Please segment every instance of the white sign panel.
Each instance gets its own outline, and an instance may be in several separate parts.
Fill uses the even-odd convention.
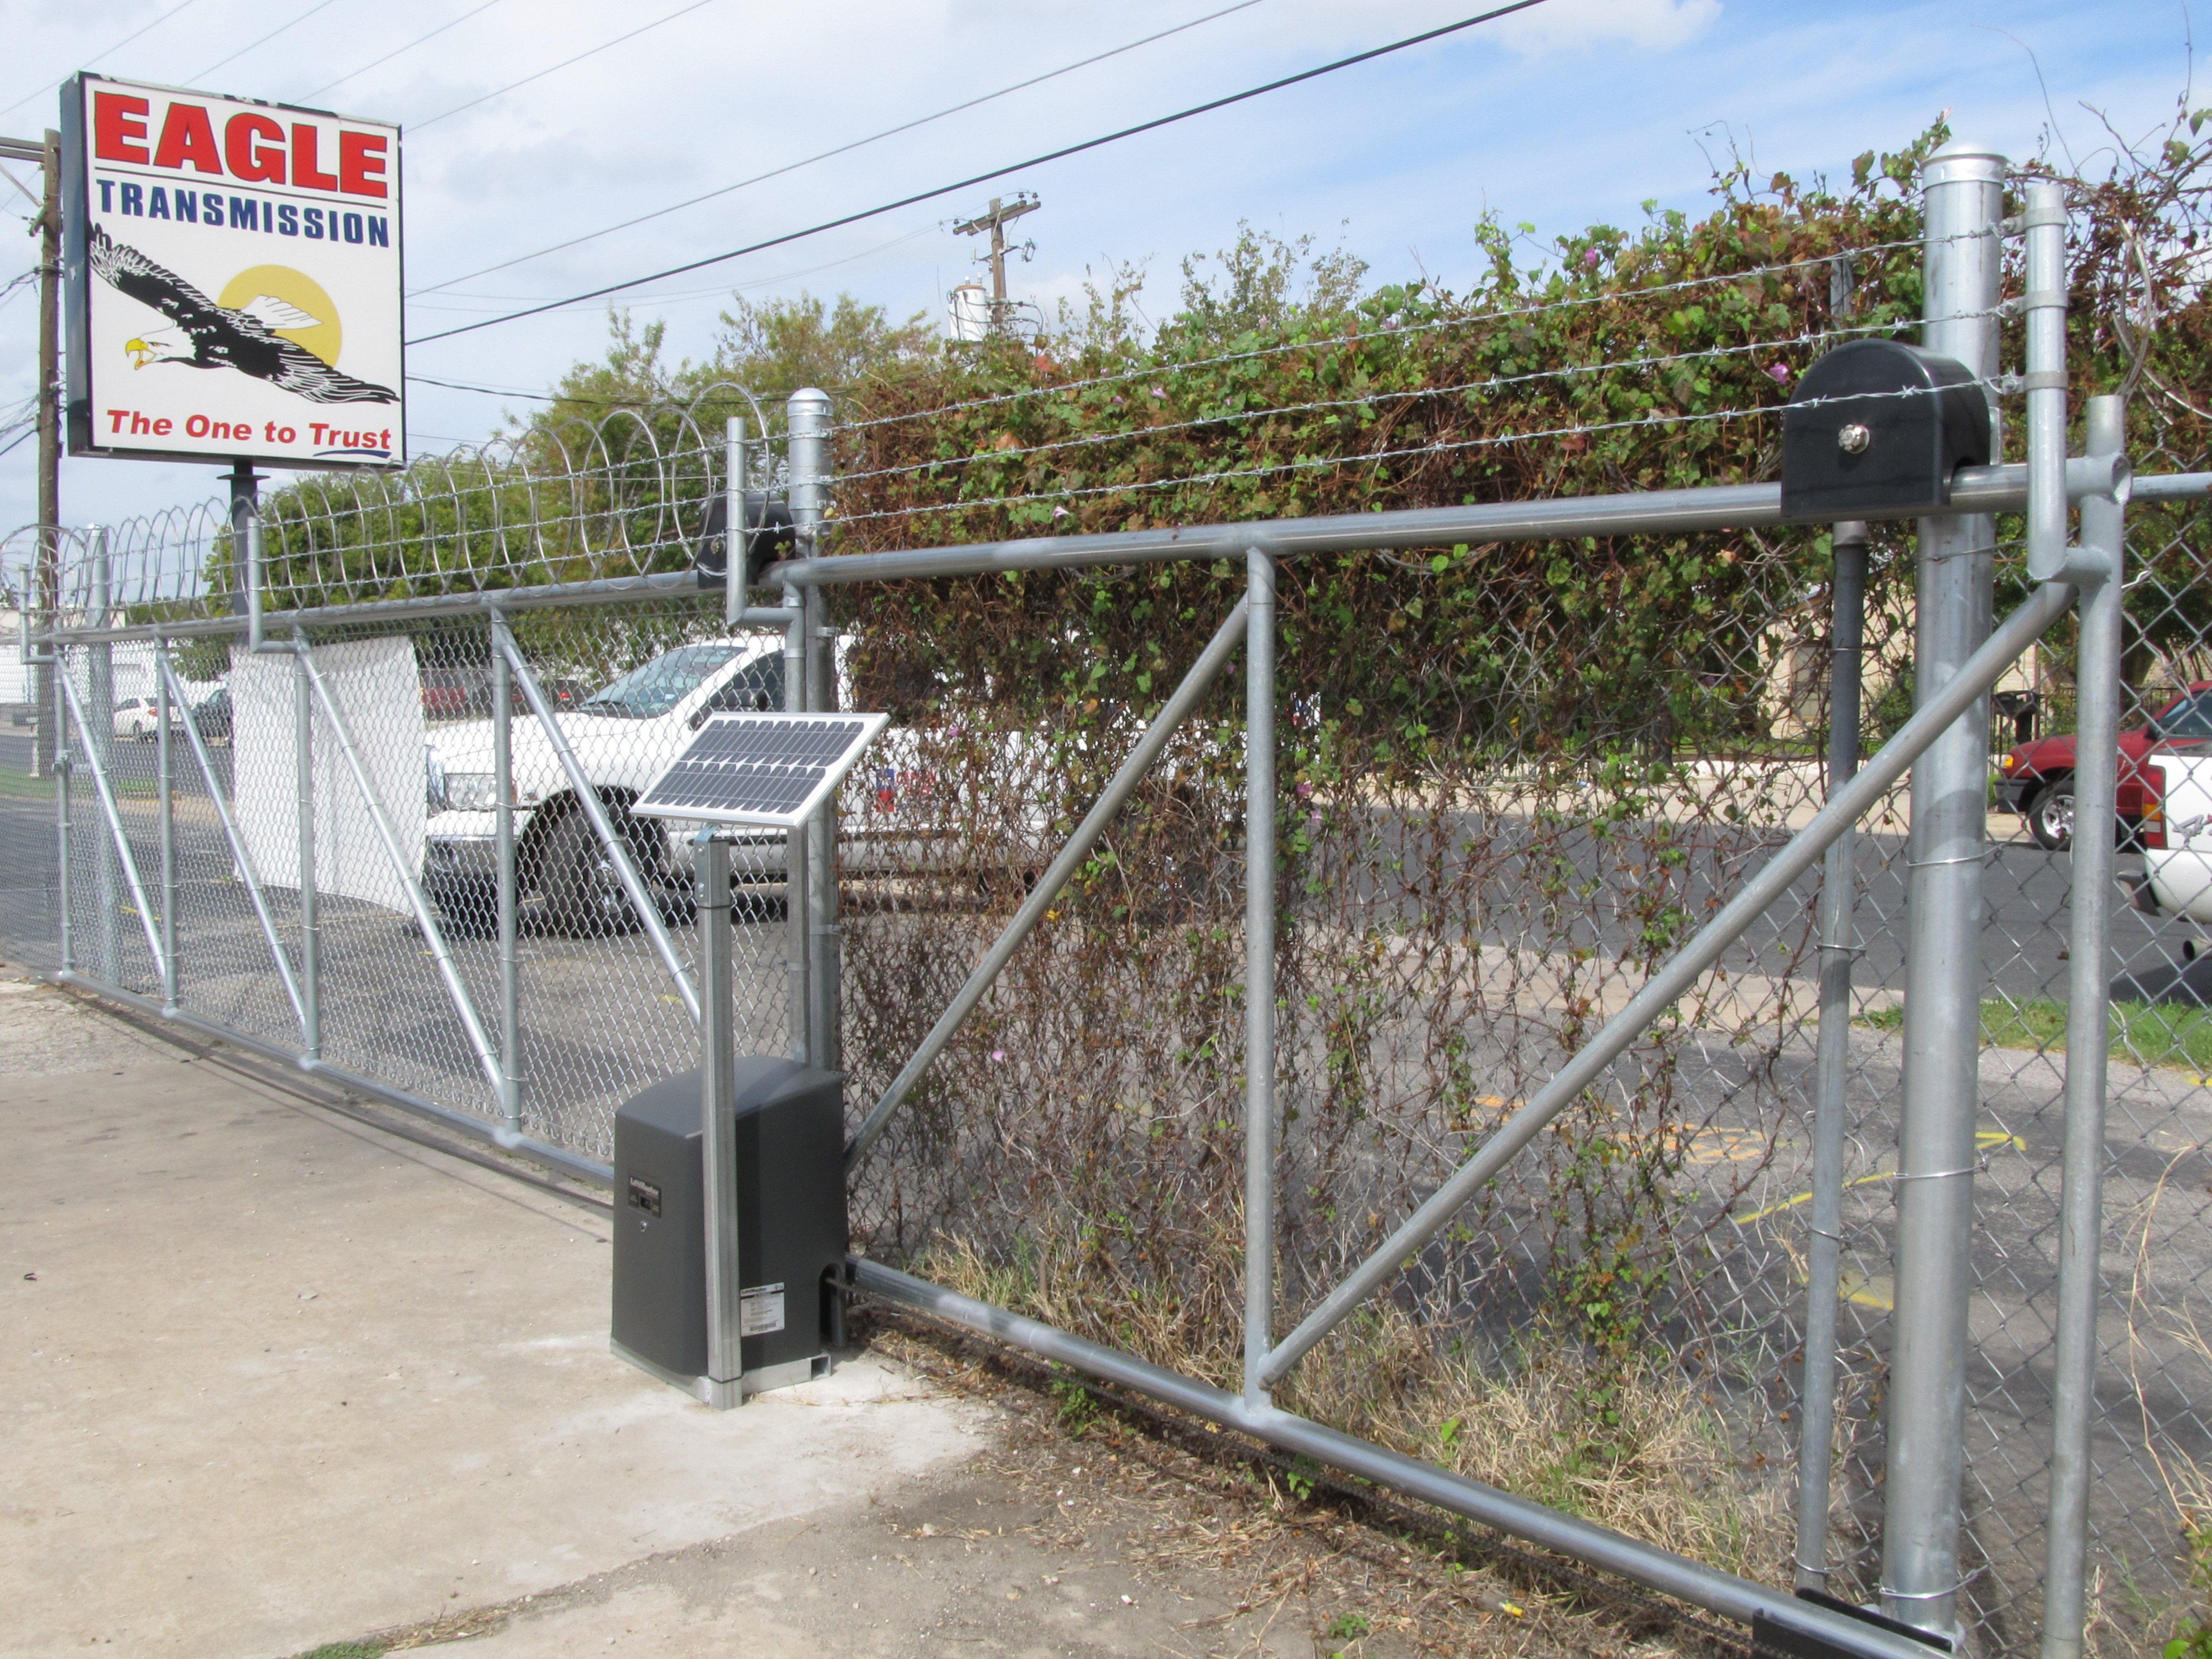
[[[65,85],[64,99],[70,452],[74,455],[230,460],[289,467],[392,466],[404,461],[400,134],[395,125],[112,79],[84,73]]]
[[[317,647],[315,659],[358,744],[362,762],[414,872],[421,871],[426,818],[424,728],[416,654],[410,638],[390,637]],[[299,670],[288,655],[240,653],[231,669],[235,815],[242,836],[262,879],[272,887],[295,888],[300,884],[298,770],[294,736]],[[363,801],[356,781],[318,698],[313,706],[312,770],[315,878],[320,893],[359,899],[406,915],[411,902]]]

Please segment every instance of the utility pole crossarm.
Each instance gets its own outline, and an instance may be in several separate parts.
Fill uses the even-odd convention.
[[[993,198],[987,212],[953,227],[957,234],[979,234],[988,232],[992,239],[988,257],[993,276],[993,330],[1002,332],[1006,329],[1009,307],[1006,280],[1006,226],[1017,219],[1042,207],[1039,198],[1024,193],[1009,203],[1001,198]]]

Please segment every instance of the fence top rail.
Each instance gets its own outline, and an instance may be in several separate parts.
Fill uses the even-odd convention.
[[[1626,535],[1667,535],[1782,526],[1781,486],[1778,483],[1703,487],[1635,493],[1016,539],[882,553],[816,556],[779,562],[763,574],[764,582],[805,586],[1128,563],[1239,558],[1256,544],[1284,556],[1364,550]],[[2013,465],[1960,469],[1954,483],[1952,510],[1973,514],[2021,510],[2027,501],[2027,467]],[[2069,498],[2127,491],[2130,483],[2124,461],[2075,459],[2068,464]]]
[[[1126,563],[1240,559],[1255,545],[1285,556],[1336,551],[1625,535],[1667,535],[1781,526],[1780,484],[1761,483],[1188,526],[1018,539],[881,553],[818,556],[781,562],[762,573],[762,587],[821,586]],[[695,597],[711,592],[691,570],[531,586],[478,590],[269,611],[263,623],[270,630]],[[2137,502],[2183,501],[2212,496],[2212,472],[2130,476],[2124,458],[2068,462],[2069,500],[2118,493]],[[183,618],[96,628],[58,627],[32,635],[59,643],[244,634],[249,619],[239,615]],[[1954,482],[1953,511],[1989,513],[2021,511],[2027,501],[2026,466],[2012,465],[1960,469]],[[781,606],[750,606],[738,614],[738,625],[781,628],[793,617]]]

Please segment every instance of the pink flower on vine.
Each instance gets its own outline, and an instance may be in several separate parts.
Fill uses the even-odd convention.
[[[1786,385],[1791,377],[1792,372],[1787,365],[1778,362],[1767,367],[1765,373],[1778,383]]]
[[[1165,400],[1167,394],[1163,387],[1155,386],[1150,390],[1150,394],[1154,399]]]
[[[1004,1063],[1006,1059],[1006,1051],[1001,1048],[993,1050],[990,1056],[991,1060],[994,1063]]]
[[[1595,270],[1601,261],[1601,253],[1597,248],[1593,247],[1586,251],[1583,260],[1586,268]]]

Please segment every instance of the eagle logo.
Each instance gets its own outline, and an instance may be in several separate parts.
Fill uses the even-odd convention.
[[[173,349],[176,343],[159,337],[135,337],[125,343],[136,369],[158,363],[177,363],[199,369],[231,368],[317,404],[396,403],[394,391],[343,373],[301,346],[276,334],[275,329],[299,329],[323,321],[276,297],[260,295],[243,307],[222,307],[137,249],[112,239],[102,225],[91,230],[88,258],[94,274],[125,295],[161,313],[187,338],[190,350]]]

